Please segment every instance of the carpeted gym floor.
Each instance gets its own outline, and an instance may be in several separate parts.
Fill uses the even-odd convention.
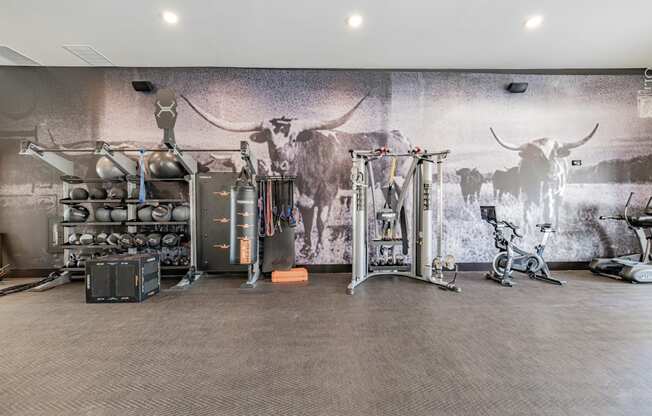
[[[483,279],[481,273],[464,273],[457,279],[464,292],[457,295],[417,281],[395,278],[380,278],[361,285],[354,296],[345,295],[348,275],[312,275],[308,285],[278,286],[265,281],[253,290],[239,290],[241,279],[205,277],[188,290],[166,292],[141,304],[84,304],[83,283],[75,283],[42,293],[21,293],[0,298],[0,415],[13,415],[475,415],[652,415],[652,285],[634,285],[593,276],[587,272],[555,273],[569,280],[566,288],[521,278],[518,286],[509,289]]]

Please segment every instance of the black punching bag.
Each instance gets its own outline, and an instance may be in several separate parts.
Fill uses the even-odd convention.
[[[257,244],[258,236],[258,206],[257,202],[258,196],[255,187],[247,185],[237,185],[231,188],[231,210],[230,215],[231,219],[230,242],[230,264],[253,264],[257,261],[258,253],[258,248]]]

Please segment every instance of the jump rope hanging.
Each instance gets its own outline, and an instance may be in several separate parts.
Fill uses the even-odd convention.
[[[297,223],[297,211],[294,205],[294,185],[293,187],[294,177],[283,177],[263,177],[259,178],[259,211],[262,224],[259,233],[260,237],[273,237],[277,231],[282,232],[284,227],[294,227]]]

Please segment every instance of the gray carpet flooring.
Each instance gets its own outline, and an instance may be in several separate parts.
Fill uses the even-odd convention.
[[[464,273],[457,279],[464,292],[455,294],[421,282],[398,278],[377,278],[357,287],[355,296],[346,296],[347,274],[312,275],[309,284],[282,286],[264,282],[252,290],[238,289],[242,279],[206,277],[184,291],[167,291],[141,304],[84,304],[82,283],[75,283],[42,293],[21,293],[0,298],[0,415],[376,415],[652,415],[652,285],[634,285],[593,276],[586,272],[557,273],[569,281],[565,288],[523,278],[511,289],[483,279],[481,273]]]

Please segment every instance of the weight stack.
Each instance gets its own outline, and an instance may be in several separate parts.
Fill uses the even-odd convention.
[[[231,199],[230,222],[231,226],[230,235],[230,264],[254,264],[258,258],[258,194],[255,186],[241,185],[237,185],[231,188]]]

